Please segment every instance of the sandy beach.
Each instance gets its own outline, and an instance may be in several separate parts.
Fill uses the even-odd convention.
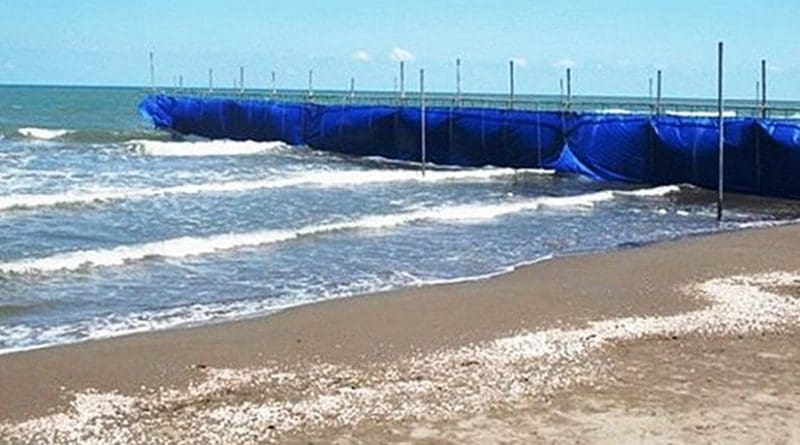
[[[559,258],[482,281],[425,287],[317,303],[257,319],[123,337],[0,356],[0,443],[680,443],[799,443],[800,435],[800,226],[795,225],[700,237],[608,253]]]

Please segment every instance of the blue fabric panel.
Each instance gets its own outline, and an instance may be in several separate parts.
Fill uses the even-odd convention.
[[[724,124],[724,175],[725,189],[743,193],[758,193],[760,189],[759,181],[760,169],[757,150],[759,146],[758,139],[757,123],[755,119],[734,118],[736,119],[725,119]]]
[[[394,138],[395,158],[404,161],[418,161],[421,159],[420,152],[421,143],[420,134],[421,123],[420,116],[420,110],[415,107],[402,107],[397,109],[397,113],[395,117]]]
[[[517,111],[508,111],[505,120],[505,126],[507,149],[503,156],[502,165],[514,167],[542,167],[548,163],[559,158],[564,144],[562,133],[562,113]]]
[[[487,114],[494,110],[480,109],[461,109],[453,118],[451,122],[453,130],[452,145],[450,152],[450,159],[453,164],[468,166],[477,166],[489,164],[489,160],[486,140]],[[495,119],[488,126],[495,127]]]
[[[790,122],[766,120],[759,122],[758,127],[761,153],[760,160],[762,170],[761,177],[764,194],[800,199],[800,122]]]
[[[655,171],[652,183],[689,183],[710,188],[716,188],[718,183],[719,147],[718,136],[719,121],[712,118],[660,117],[653,120],[653,128],[656,136],[654,149]],[[758,138],[756,123],[754,119],[726,119],[724,123],[725,155],[725,188],[732,191],[755,193],[759,191]]]
[[[688,183],[716,189],[718,178],[718,121],[712,118],[662,116],[587,114],[472,108],[431,107],[425,110],[427,160],[434,163],[468,166],[547,167],[562,172],[574,172],[594,179],[646,183]],[[180,98],[158,95],[144,98],[138,111],[160,129],[212,138],[265,141],[276,140],[359,156],[369,155],[419,162],[421,153],[421,113],[418,107],[343,105],[324,105],[224,99]],[[725,190],[800,199],[800,122],[732,118],[725,120]]]
[[[634,182],[647,182],[650,177],[651,129],[648,116],[590,114],[585,114],[578,117],[569,132],[567,139],[575,157],[580,163],[593,172],[594,176],[607,180]]]
[[[597,172],[584,164],[580,159],[576,157],[569,145],[566,145],[560,153],[558,158],[545,165],[545,167],[553,169],[559,172],[568,173],[574,173],[586,176],[592,179],[599,180],[604,180]]]
[[[655,168],[653,182],[658,183],[689,183],[714,188],[718,180],[717,170],[718,166],[718,124],[711,118],[701,118],[671,117],[667,116],[654,120],[653,126],[655,135],[654,150]]]

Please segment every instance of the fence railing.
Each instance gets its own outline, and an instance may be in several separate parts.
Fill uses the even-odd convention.
[[[717,102],[713,99],[678,99],[662,98],[658,106],[653,98],[574,96],[568,102],[565,97],[549,95],[515,95],[512,102],[511,97],[495,94],[473,94],[425,93],[426,107],[514,109],[544,111],[571,111],[616,114],[673,114],[695,116],[717,116]],[[315,103],[329,105],[371,105],[420,107],[420,97],[418,93],[406,91],[402,99],[398,93],[382,92],[321,91],[285,90],[272,91],[266,90],[243,90],[225,89],[213,90],[194,88],[167,88],[156,92],[179,96],[226,98],[245,100]],[[725,116],[750,117],[759,117],[763,115],[771,118],[800,119],[800,102],[776,101],[765,108],[755,101],[732,99],[725,102]]]

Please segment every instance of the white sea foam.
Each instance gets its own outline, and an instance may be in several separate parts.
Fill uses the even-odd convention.
[[[666,110],[665,114],[674,116],[689,117],[718,117],[718,111],[695,111],[673,110]],[[723,117],[736,117],[737,115],[736,110],[723,110]]]
[[[278,141],[263,142],[222,140],[204,141],[167,141],[145,140],[130,140],[127,145],[141,154],[152,156],[175,156],[179,157],[200,156],[218,156],[251,155],[284,150],[290,147],[286,144]]]
[[[605,109],[600,109],[594,110],[595,113],[602,114],[632,114],[634,113],[630,110],[622,108],[603,108]]]
[[[74,130],[62,129],[51,129],[31,127],[27,127],[23,128],[20,128],[16,131],[21,135],[28,138],[42,140],[50,140],[60,138],[68,134],[74,133]]]
[[[122,315],[116,313],[88,318],[76,322],[57,325],[29,326],[24,324],[14,325],[0,325],[0,338],[9,346],[0,350],[0,355],[52,346],[114,337],[173,328],[193,326],[227,320],[239,320],[255,316],[265,315],[292,308],[317,302],[363,294],[387,291],[406,286],[417,286],[440,283],[436,281],[421,280],[405,272],[394,272],[390,277],[382,276],[366,277],[321,290],[303,290],[280,299],[268,298],[260,300],[201,303],[164,309],[139,311]],[[477,280],[483,277],[468,277],[463,279],[456,279],[451,281]]]
[[[187,184],[166,187],[129,189],[115,188],[67,191],[59,194],[25,194],[0,196],[0,210],[21,209],[52,206],[79,205],[121,200],[140,199],[152,197],[178,195],[192,195],[210,193],[238,193],[258,190],[299,186],[326,187],[342,187],[395,182],[408,182],[412,181],[428,183],[447,182],[466,182],[487,181],[500,178],[508,178],[520,173],[534,172],[545,174],[552,172],[544,170],[520,170],[491,168],[489,169],[437,171],[428,171],[424,177],[417,170],[325,170],[311,171],[279,178]]]
[[[617,193],[624,196],[645,197],[651,197],[668,195],[668,194],[680,192],[681,187],[677,185],[666,185],[657,187],[626,191],[618,191]]]
[[[427,221],[457,223],[471,223],[484,221],[507,215],[546,208],[571,208],[590,207],[599,202],[612,200],[618,192],[608,190],[574,196],[556,197],[540,197],[521,201],[493,204],[479,204],[445,205],[391,214],[368,215],[354,220],[311,225],[295,229],[266,230],[234,234],[223,234],[200,237],[188,236],[133,245],[127,245],[109,249],[86,250],[56,254],[48,257],[24,259],[0,264],[0,273],[12,274],[43,273],[76,270],[87,267],[121,266],[127,263],[155,257],[166,258],[180,258],[210,254],[221,251],[279,243],[304,237],[342,231],[388,229],[416,222]]]
[[[27,325],[0,325],[0,337],[8,346],[0,350],[0,355],[91,340],[95,340],[180,327],[186,327],[222,321],[236,320],[265,315],[300,306],[322,301],[372,293],[384,292],[403,287],[409,287],[452,284],[485,280],[514,271],[518,268],[550,260],[554,257],[549,254],[538,258],[503,267],[488,273],[445,279],[423,279],[403,271],[394,271],[390,277],[380,276],[366,277],[335,286],[325,290],[302,291],[286,298],[196,304],[165,309],[134,312],[123,315],[114,313],[103,316],[97,316],[72,323],[35,327]]]

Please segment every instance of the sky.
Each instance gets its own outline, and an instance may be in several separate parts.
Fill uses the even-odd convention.
[[[664,96],[711,97],[716,96],[717,41],[725,41],[725,91],[727,97],[754,98],[762,57],[768,60],[770,98],[800,99],[800,39],[796,34],[800,20],[800,1],[678,0],[656,2],[644,0],[566,1],[513,0],[473,1],[443,0],[327,0],[262,1],[250,0],[137,1],[105,0],[0,0],[0,84],[118,85],[149,86],[148,52],[154,52],[157,85],[172,86],[180,74],[187,86],[207,86],[209,67],[214,69],[215,85],[230,87],[239,76],[239,66],[245,66],[245,86],[268,88],[272,71],[276,71],[278,88],[306,88],[309,68],[314,70],[314,87],[320,89],[348,89],[351,76],[360,90],[393,90],[400,59],[407,61],[407,90],[418,90],[418,69],[425,67],[427,90],[455,91],[455,58],[462,59],[462,89],[469,92],[504,92],[508,90],[508,60],[516,60],[516,92],[557,95],[565,67],[572,67],[575,94],[647,96],[649,79],[660,69],[664,70]]]

